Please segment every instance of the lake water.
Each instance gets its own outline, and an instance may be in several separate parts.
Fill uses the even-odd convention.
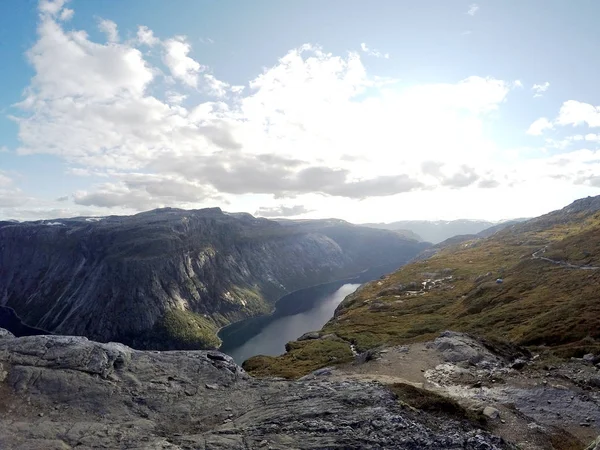
[[[238,364],[255,355],[279,355],[285,352],[285,344],[299,337],[306,332],[320,330],[333,315],[336,308],[345,297],[355,291],[361,285],[348,283],[342,285],[332,293],[316,293],[316,297],[310,298],[314,306],[307,311],[295,314],[275,318],[263,327],[261,332],[239,346],[230,349],[222,348],[221,350],[232,356]]]
[[[276,302],[274,311],[271,315],[267,315],[250,318],[230,325],[220,330],[219,337],[222,341],[221,351],[232,356],[238,364],[255,355],[266,355],[273,356],[285,353],[285,343],[296,339],[307,332],[320,330],[325,323],[331,319],[337,306],[345,297],[353,292],[362,284],[394,271],[404,263],[393,262],[373,267],[348,278],[305,288],[285,295]]]

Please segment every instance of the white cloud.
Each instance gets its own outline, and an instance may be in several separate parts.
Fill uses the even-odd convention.
[[[74,15],[74,10],[66,8],[64,9],[63,9],[60,15],[60,20],[65,22],[71,20]]]
[[[531,87],[534,92],[534,97],[540,97],[548,90],[550,86],[550,82],[545,82],[541,84],[535,84]]]
[[[523,88],[523,83],[519,80],[515,80],[513,83],[513,85],[514,87]]]
[[[0,153],[8,153],[9,151],[8,147],[4,146],[0,146]]]
[[[89,40],[86,33],[81,31],[66,31],[54,20],[46,18],[42,20],[38,28],[39,39],[27,53],[27,57],[35,71],[35,75],[25,92],[26,98],[19,105],[27,110],[35,109],[39,114],[36,118],[47,120],[41,114],[57,113],[62,108],[70,107],[64,103],[64,99],[81,97],[105,101],[114,100],[121,95],[140,95],[154,78],[154,74],[147,64],[139,50],[128,46],[102,45]],[[59,102],[53,104],[47,102]]]
[[[562,125],[571,125],[575,126],[587,124],[590,127],[600,127],[600,107],[585,103],[573,100],[565,101],[560,109],[559,115],[556,121],[557,124]]]
[[[214,191],[198,184],[178,177],[138,174],[119,175],[119,181],[106,183],[101,185],[94,186],[94,192],[80,191],[74,193],[73,199],[76,204],[85,206],[107,208],[124,207],[139,211],[148,209],[176,204],[189,203],[200,203],[219,197],[214,195]]]
[[[514,161],[505,162],[505,153],[486,133],[498,110],[519,82],[474,76],[448,83],[409,85],[369,74],[358,53],[334,55],[310,44],[291,50],[245,86],[232,86],[216,78],[208,68],[191,57],[191,45],[181,36],[162,41],[163,59],[152,64],[137,47],[161,43],[145,26],[137,29],[137,39],[116,44],[92,42],[84,31],[67,31],[52,17],[43,17],[39,25],[39,39],[27,54],[35,71],[16,120],[21,142],[20,153],[50,153],[71,164],[70,174],[99,177],[104,181],[73,193],[72,199],[77,207],[139,210],[163,205],[196,207],[231,202],[235,209],[289,212],[280,205],[301,204],[308,210],[336,211],[343,206],[352,211],[355,199],[375,209],[379,197],[402,201],[401,193],[411,192],[411,198],[426,198],[426,192],[470,191],[500,189],[528,179],[525,173],[513,170]],[[180,93],[190,86],[217,99],[200,101],[198,92]],[[166,84],[164,73],[170,74],[179,84]],[[552,126],[546,118],[541,131]]]
[[[116,23],[110,20],[105,19],[101,19],[98,24],[99,30],[106,34],[108,41],[112,43],[115,43],[119,41],[118,29]]]
[[[542,135],[544,131],[553,128],[553,125],[547,118],[543,117],[538,119],[532,123],[526,133],[530,135],[537,136]]]
[[[227,93],[230,86],[228,83],[216,79],[213,75],[209,74],[204,74],[203,78],[207,88],[207,92],[212,95],[218,97],[224,97]]]
[[[41,14],[47,14],[51,16],[57,16],[64,6],[69,0],[40,0],[39,5],[39,10]]]
[[[586,125],[591,128],[595,128],[600,127],[600,108],[587,103],[572,100],[568,100],[563,103],[560,109],[558,116],[552,121],[544,117],[538,119],[531,124],[527,132],[528,134],[536,136],[542,135],[546,130],[553,129],[559,126],[579,126]],[[561,150],[565,150],[570,147],[575,143],[588,142],[597,142],[599,134],[589,133],[585,135],[581,134],[563,137],[559,139],[546,139],[547,146]]]
[[[157,45],[161,41],[155,37],[153,31],[148,28],[149,27],[143,26],[139,26],[137,33],[137,38],[140,43],[145,45],[152,46]]]
[[[478,5],[474,3],[470,5],[468,10],[467,13],[467,14],[471,16],[475,16],[477,12],[478,12],[480,8],[479,5]]]
[[[361,43],[361,50],[365,53],[371,56],[373,56],[379,58],[389,59],[390,57],[389,53],[383,53],[376,49],[371,49],[365,44],[367,43]]]
[[[259,207],[255,213],[256,216],[269,217],[292,217],[306,214],[312,211],[303,205],[295,205],[291,206],[281,205],[276,206],[268,207]]]
[[[12,179],[4,172],[0,170],[0,187],[5,187],[11,184],[12,184]]]
[[[15,181],[12,174],[8,172],[0,170],[0,219],[8,217],[1,214],[3,208],[9,208],[20,207],[27,203],[28,199],[20,189],[15,186]]]
[[[204,67],[192,58],[187,55],[191,52],[191,47],[182,36],[177,38],[167,40],[164,44],[165,48],[164,61],[171,73],[173,77],[192,87],[196,88],[198,84],[199,73],[205,69]]]
[[[178,105],[182,103],[187,97],[187,95],[184,95],[177,92],[169,91],[167,93],[166,91],[166,96],[167,102],[174,105]]]
[[[211,45],[215,43],[214,40],[209,37],[208,37],[203,38],[202,36],[199,40],[202,44],[206,44]]]

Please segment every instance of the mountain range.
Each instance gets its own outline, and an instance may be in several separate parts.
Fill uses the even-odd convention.
[[[506,226],[510,223],[517,223],[527,219],[516,219],[509,221],[493,222],[481,220],[474,220],[460,219],[458,220],[443,221],[407,220],[399,221],[388,223],[366,223],[361,225],[373,228],[390,230],[402,233],[407,237],[436,244],[458,235],[475,235],[483,232],[486,230],[494,231],[502,228]]]
[[[358,448],[433,448],[563,450],[600,448],[600,333],[600,196],[578,200],[564,209],[524,222],[503,223],[475,234],[460,234],[431,246],[397,232],[353,225],[337,219],[310,221],[274,221],[212,209],[192,211],[162,209],[127,217],[80,218],[20,223],[0,222],[0,394],[0,447],[5,448]],[[117,340],[148,349],[198,348],[219,345],[214,334],[218,326],[270,310],[278,297],[295,289],[375,267],[389,268],[390,273],[364,285],[343,300],[326,326],[288,343],[284,356],[253,356],[239,368],[228,355],[213,351],[141,351],[114,342],[100,343],[73,336],[47,336],[44,329],[60,334],[83,334],[99,340]],[[10,323],[18,337],[1,328]]]
[[[180,348],[214,348],[220,344],[215,334],[220,327],[241,319],[270,312],[276,300],[287,293],[313,285],[347,277],[376,266],[393,270],[410,260],[427,246],[392,231],[356,226],[340,220],[280,223],[242,213],[227,213],[217,208],[190,211],[166,208],[130,216],[88,217],[17,223],[0,221],[0,306],[11,307],[26,325],[60,334],[81,335],[100,341],[120,341],[139,348],[167,349]]]

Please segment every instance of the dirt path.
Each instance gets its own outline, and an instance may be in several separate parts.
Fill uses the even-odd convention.
[[[434,388],[433,384],[429,382],[425,376],[426,372],[445,362],[440,354],[427,348],[424,343],[411,344],[413,345],[392,347],[382,350],[380,358],[360,365],[348,364],[341,367],[334,372],[334,377],[358,379],[368,381],[378,381],[384,384],[404,383],[423,388]]]
[[[427,343],[412,344],[383,349],[379,358],[360,364],[348,364],[332,370],[330,377],[336,380],[350,380],[373,381],[386,385],[404,383],[453,398],[467,409],[480,411],[487,406],[495,408],[499,413],[499,417],[488,421],[489,429],[525,450],[568,449],[580,447],[572,445],[572,441],[589,442],[600,433],[600,392],[587,392],[565,377],[565,373],[577,373],[581,371],[579,367],[571,368],[569,372],[533,370],[533,365],[522,371],[510,369],[506,363],[499,363],[500,359],[482,347],[478,350],[473,343],[474,351],[481,351],[481,363],[452,362],[447,359],[450,355]],[[564,441],[566,446],[552,445],[550,441],[551,434],[557,442]],[[589,370],[592,374],[596,371],[593,366]]]
[[[547,246],[546,246],[541,249],[537,251],[532,254],[532,258],[535,259],[542,260],[548,262],[568,268],[586,270],[599,270],[600,267],[584,265],[576,265],[562,261],[553,260],[539,255],[546,252]]]

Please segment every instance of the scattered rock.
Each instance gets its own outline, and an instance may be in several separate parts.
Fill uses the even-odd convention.
[[[318,338],[321,340],[328,340],[343,341],[341,338],[334,333],[329,333]]]
[[[313,331],[312,332],[308,332],[304,334],[297,339],[297,341],[311,340],[315,340],[320,338],[320,336],[319,332]]]
[[[600,363],[600,355],[596,355],[589,353],[591,354],[588,354],[584,355],[582,359],[586,362],[594,365]]]
[[[331,375],[333,369],[329,367],[325,368],[319,369],[311,373],[316,377],[323,376],[327,376]]]
[[[483,410],[483,415],[493,420],[497,419],[500,415],[500,411],[499,410],[495,408],[490,406],[486,406]]]
[[[370,349],[355,356],[355,363],[358,364],[363,364],[369,361],[371,361],[376,360],[380,358],[380,349],[378,348],[373,348],[375,349]]]
[[[388,296],[398,295],[403,293],[407,290],[409,290],[409,288],[401,283],[398,283],[386,288],[383,289],[378,292],[377,297],[381,297]],[[412,283],[411,286],[417,287],[416,283]]]
[[[301,378],[300,377],[300,381],[309,380],[316,379],[314,378],[321,377],[329,376],[332,374],[333,368],[329,367],[324,368],[320,369],[314,371],[307,375]]]
[[[600,388],[600,376],[593,376],[589,379],[588,384],[591,386],[596,388]]]
[[[215,384],[211,384],[207,383],[205,385],[206,389],[214,390],[218,390],[219,388],[219,386]]]
[[[521,370],[526,366],[527,362],[526,360],[519,358],[518,358],[511,364],[511,368],[515,370]]]
[[[15,337],[12,333],[7,330],[3,328],[0,328],[0,339],[9,338],[13,338]]]
[[[229,356],[219,352],[207,352],[206,356],[210,359],[212,360],[219,361],[230,361],[231,359]]]
[[[466,363],[476,365],[484,363],[491,367],[502,364],[502,360],[497,356],[491,352],[475,339],[467,334],[450,331],[445,331],[429,345],[441,352],[446,361],[453,363],[465,362]]]

